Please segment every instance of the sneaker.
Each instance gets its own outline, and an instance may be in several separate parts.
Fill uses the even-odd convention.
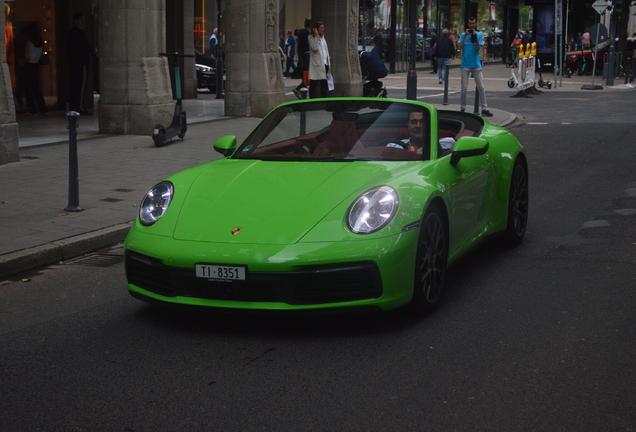
[[[465,107],[460,107],[460,111],[463,112],[465,112]]]
[[[634,88],[634,87],[631,83],[627,83],[626,86],[626,87],[630,88]]]
[[[483,110],[482,111],[482,116],[485,117],[491,117],[494,115],[491,112],[485,109]]]
[[[443,80],[439,80],[439,84],[442,84],[443,82]]]
[[[294,88],[293,91],[294,95],[299,99],[303,99],[302,98],[300,91],[296,88]]]

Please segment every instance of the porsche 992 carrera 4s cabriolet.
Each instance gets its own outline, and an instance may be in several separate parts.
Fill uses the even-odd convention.
[[[161,181],[146,194],[125,244],[125,266],[129,292],[136,298],[152,303],[231,310],[312,311],[367,309],[391,310],[408,304],[421,311],[431,311],[439,304],[448,267],[483,241],[497,236],[511,245],[523,242],[528,216],[528,165],[524,149],[510,132],[470,113],[439,110],[428,104],[413,101],[361,98],[299,100],[276,107],[240,145],[234,136],[219,137],[213,147],[225,157],[189,169]]]

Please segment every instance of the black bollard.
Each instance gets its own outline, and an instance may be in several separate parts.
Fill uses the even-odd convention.
[[[83,210],[79,205],[79,180],[78,163],[77,140],[77,118],[80,114],[74,111],[67,112],[68,123],[70,124],[66,127],[69,129],[69,185],[68,206],[63,210],[71,212],[78,212]]]
[[[417,100],[417,71],[414,69],[408,71],[407,78],[407,91],[406,100]]]
[[[445,76],[444,87],[444,92],[443,105],[448,105],[448,93],[449,73],[450,69],[446,63],[442,66],[446,69],[443,71],[443,76]]]
[[[475,114],[479,114],[479,110],[480,100],[479,93],[478,89],[476,89],[475,98],[474,108],[474,112]]]

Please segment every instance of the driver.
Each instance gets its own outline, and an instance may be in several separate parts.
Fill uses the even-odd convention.
[[[407,126],[410,136],[410,138],[402,140],[403,146],[396,143],[388,143],[386,147],[401,148],[413,152],[422,153],[425,143],[424,136],[425,120],[423,111],[410,111]],[[454,146],[455,142],[454,138],[447,137],[439,139],[439,142],[443,152],[450,150]]]

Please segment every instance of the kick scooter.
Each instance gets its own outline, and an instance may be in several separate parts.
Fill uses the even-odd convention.
[[[167,128],[160,124],[155,124],[152,137],[156,147],[160,147],[166,144],[167,141],[171,141],[176,136],[182,140],[187,132],[186,112],[182,110],[182,104],[181,83],[179,62],[179,58],[190,57],[195,57],[193,55],[174,53],[160,53],[160,55],[169,58],[170,66],[174,67],[176,95],[177,102],[176,103],[172,123]]]

